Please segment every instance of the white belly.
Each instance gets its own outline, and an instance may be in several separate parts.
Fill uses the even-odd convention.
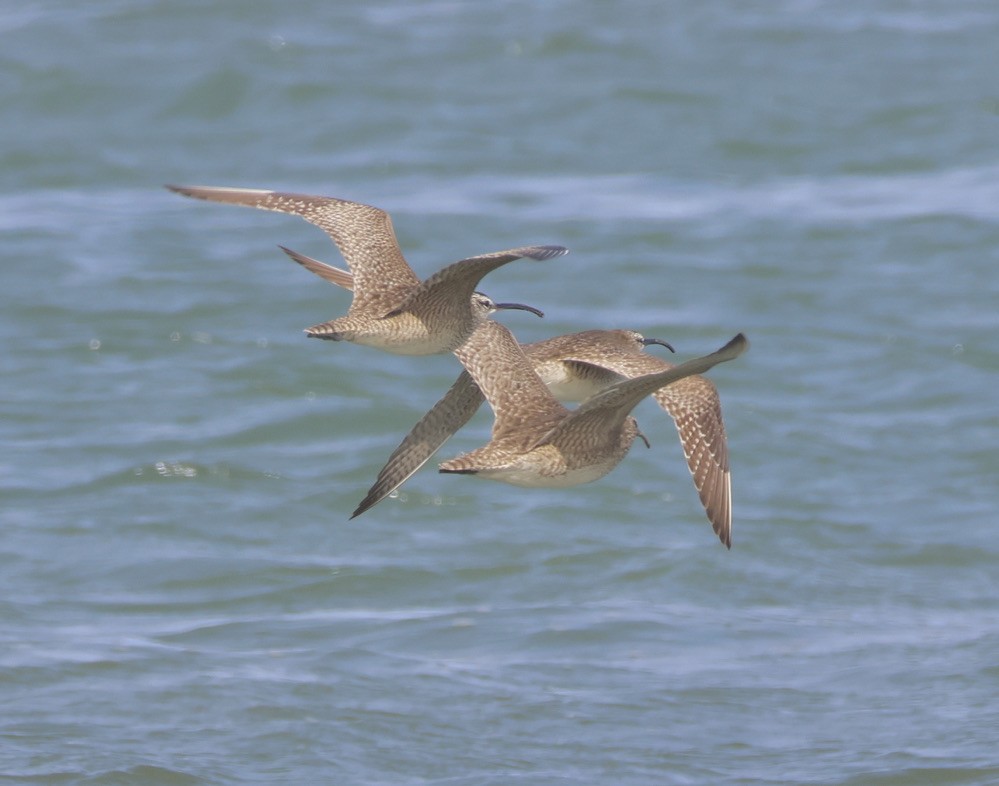
[[[612,382],[621,377],[608,371],[603,380],[595,377],[585,377],[571,371],[561,362],[536,363],[536,371],[555,398],[563,402],[581,402],[599,391]]]
[[[375,333],[369,334],[358,333],[351,339],[353,343],[373,347],[394,354],[416,356],[420,356],[445,353],[452,350],[450,336],[438,336],[430,337],[425,335],[408,337],[390,336]]]
[[[477,477],[528,488],[566,488],[591,482],[600,479],[615,467],[618,461],[603,462],[569,470],[559,474],[543,474],[533,467],[515,467],[499,469],[481,470],[476,473]]]

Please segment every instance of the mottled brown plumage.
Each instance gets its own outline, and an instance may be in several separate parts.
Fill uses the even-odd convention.
[[[623,379],[599,390],[571,412],[558,404],[534,370],[532,364],[505,326],[486,320],[456,353],[494,411],[495,419],[491,440],[486,446],[441,464],[440,471],[477,475],[517,485],[533,487],[562,487],[588,482],[603,476],[621,461],[639,432],[630,412],[644,396],[738,356],[749,346],[741,333],[715,353],[664,370]]]
[[[629,330],[596,330],[564,335],[522,346],[538,375],[558,400],[578,402],[623,379],[669,370],[674,365],[644,351],[647,343],[655,342]],[[732,513],[729,454],[718,392],[711,380],[695,374],[654,391],[652,395],[674,421],[691,475],[713,530],[727,547],[731,545]],[[393,492],[430,459],[443,444],[470,420],[485,399],[468,372],[464,370],[446,394],[416,425],[389,458],[352,517],[360,515]],[[331,283],[350,289],[353,283],[349,273],[288,249],[283,249],[292,259]]]
[[[324,230],[335,243],[350,268],[353,300],[346,316],[305,329],[309,337],[351,341],[398,354],[425,355],[452,351],[462,344],[481,321],[498,308],[534,309],[517,304],[495,303],[474,289],[481,279],[492,270],[520,258],[544,260],[568,253],[562,246],[527,246],[463,259],[444,268],[421,283],[402,255],[388,214],[376,207],[329,197],[235,188],[167,186],[172,191],[198,199],[252,207],[297,215]],[[305,267],[342,286],[342,277],[329,272],[336,269],[314,261]]]
[[[434,407],[390,459],[368,497],[369,501],[381,491],[399,486],[454,430],[455,421],[469,418],[479,404],[474,387],[479,389],[494,409],[495,419],[489,444],[439,465],[442,472],[475,475],[525,487],[566,487],[596,480],[609,472],[624,458],[639,431],[630,413],[641,399],[659,389],[705,372],[717,363],[735,358],[745,350],[749,342],[740,334],[719,351],[669,369],[615,382],[587,399],[574,411],[567,410],[553,398],[510,332],[497,322],[485,321],[456,353],[469,372],[450,389],[459,405]],[[729,533],[719,533],[719,537],[730,546]]]
[[[730,545],[732,520],[731,485],[728,449],[719,396],[715,385],[702,375],[692,375],[652,392],[656,402],[673,418],[695,487],[714,530],[724,544]],[[629,331],[586,331],[528,345],[524,348],[542,379],[558,399],[579,401],[593,395],[601,388],[623,379],[658,373],[674,367],[671,363],[645,352],[641,335]]]

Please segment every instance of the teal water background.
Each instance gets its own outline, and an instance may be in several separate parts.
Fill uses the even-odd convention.
[[[996,784],[999,775],[999,7],[991,2],[506,2],[51,2],[4,5],[0,34],[0,780],[42,784],[874,784]],[[673,342],[681,359],[713,350],[740,329],[753,341],[750,353],[711,372],[722,396],[733,464],[734,547],[726,553],[705,522],[670,423],[650,401],[635,412],[653,448],[637,447],[609,477],[576,489],[527,491],[423,469],[393,498],[348,524],[348,516],[395,445],[459,372],[454,357],[408,358],[306,339],[300,329],[343,312],[350,299],[287,261],[277,243],[341,264],[323,233],[293,217],[185,200],[162,189],[165,182],[287,189],[356,199],[389,209],[408,259],[421,276],[463,256],[528,243],[564,243],[573,254],[547,263],[514,262],[482,282],[491,297],[543,307],[545,321],[515,311],[500,317],[524,342],[588,328],[629,328]],[[443,458],[483,443],[491,421],[483,412],[440,453]]]

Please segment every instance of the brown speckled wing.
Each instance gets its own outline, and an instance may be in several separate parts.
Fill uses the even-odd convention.
[[[717,391],[710,381],[698,376],[718,363],[733,359],[745,351],[749,342],[740,334],[719,351],[673,367],[654,356],[641,354],[605,358],[601,363],[625,377],[639,371],[639,375],[615,384],[589,398],[543,441],[558,439],[560,430],[575,429],[597,433],[621,423],[642,398],[651,393],[665,410],[673,417],[695,485],[715,532],[726,546],[731,545],[731,496],[727,446]]]
[[[732,516],[731,481],[728,446],[722,415],[720,399],[714,384],[702,376],[690,376],[652,394],[662,407],[674,420],[687,463],[700,498],[714,531],[727,547],[731,547]]]
[[[377,479],[350,518],[358,516],[389,495],[429,460],[442,445],[471,419],[484,399],[478,387],[466,370],[458,378],[442,399],[419,421],[392,454],[378,475]]]
[[[359,203],[329,197],[240,188],[168,186],[170,190],[190,197],[227,204],[234,204],[297,215],[325,231],[335,243],[353,274],[354,296],[349,313],[383,314],[396,307],[410,290],[419,284],[419,279],[406,262],[396,239],[390,216],[383,210]]]
[[[533,366],[512,334],[505,326],[491,320],[485,320],[476,329],[468,340],[456,350],[455,354],[477,384],[493,410],[495,417],[492,433],[492,440],[512,438],[522,435],[527,442],[534,441],[539,429],[564,417],[568,411],[550,393],[535,371]]]
[[[713,530],[727,547],[731,547],[732,515],[731,482],[728,446],[722,415],[720,399],[715,385],[705,377],[695,374],[653,392],[653,397],[674,421],[692,479]],[[567,361],[584,367],[591,364],[628,378],[655,373],[675,367],[670,363],[644,351],[609,351],[608,341],[600,340],[577,341],[558,350]]]
[[[540,261],[546,260],[567,254],[569,249],[559,246],[544,245],[522,247],[475,256],[448,265],[426,279],[398,306],[397,311],[421,311],[444,310],[455,304],[465,307],[482,278],[490,272],[513,261],[524,258]]]
[[[350,272],[332,266],[283,246],[279,245],[280,249],[288,256],[303,267],[326,281],[349,291],[353,291],[353,277]]]

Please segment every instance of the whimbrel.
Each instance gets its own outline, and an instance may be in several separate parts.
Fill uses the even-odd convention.
[[[649,343],[666,343],[626,330],[596,330],[570,334],[523,345],[523,350],[552,394],[561,401],[583,401],[603,388],[627,378],[669,370],[673,365],[643,351]],[[653,397],[673,419],[696,489],[715,533],[726,546],[731,546],[732,512],[728,446],[717,388],[705,376],[691,375],[653,392]],[[464,370],[446,394],[415,426],[386,462],[374,483],[351,517],[360,515],[397,489],[471,418],[485,399],[468,372]],[[290,258],[332,283],[350,289],[353,283],[350,273],[285,248]]]
[[[442,473],[471,474],[524,487],[567,487],[596,480],[611,471],[624,457],[639,434],[637,423],[629,413],[644,397],[665,386],[693,375],[703,373],[719,363],[734,359],[744,352],[749,343],[741,333],[717,351],[666,370],[619,381],[587,398],[576,410],[568,411],[551,395],[513,335],[501,324],[486,319],[455,353],[492,407],[495,418],[490,441],[484,446],[439,465]]]
[[[336,245],[350,268],[353,298],[347,315],[306,329],[307,336],[337,341],[345,340],[404,355],[424,355],[451,352],[460,346],[489,314],[498,309],[538,310],[516,303],[495,303],[474,289],[488,272],[519,258],[545,260],[568,253],[565,247],[550,245],[526,246],[472,257],[455,262],[421,282],[406,262],[396,239],[389,214],[372,206],[335,198],[252,189],[172,186],[168,189],[189,197],[298,215],[324,230]]]

